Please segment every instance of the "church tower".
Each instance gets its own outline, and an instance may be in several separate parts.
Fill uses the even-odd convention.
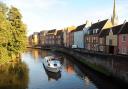
[[[114,0],[114,4],[113,11],[113,16],[111,18],[112,25],[114,26],[118,25],[118,17],[116,15],[116,4],[115,0]]]

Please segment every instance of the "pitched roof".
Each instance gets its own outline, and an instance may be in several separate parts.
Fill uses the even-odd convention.
[[[61,30],[57,30],[57,31],[56,35],[60,35],[63,31]]]
[[[98,34],[104,26],[108,20],[109,19],[105,20],[92,24],[90,28],[89,27],[90,35],[93,34],[93,30],[95,29],[99,29]]]
[[[71,32],[73,29],[74,31],[76,27],[75,26],[71,26],[66,28],[67,32]]]
[[[33,35],[37,35],[38,33],[39,32],[34,32]]]
[[[106,28],[108,29],[103,29],[100,34],[99,36],[101,37],[105,37],[105,36],[109,35],[110,28]]]
[[[100,34],[99,36],[102,37],[109,35],[110,30],[112,30],[113,34],[113,35],[117,35],[121,29],[121,27],[124,25],[120,24],[122,25],[118,25],[111,28],[103,29]]]
[[[123,24],[112,27],[112,29],[113,35],[114,35],[118,34],[121,29],[122,25]]]
[[[80,31],[84,29],[82,28],[84,28],[86,24],[84,24],[77,26],[77,27],[75,31]]]
[[[49,34],[53,33],[57,30],[55,29],[51,30],[49,30],[48,33]]]
[[[121,32],[120,30],[119,34],[128,34],[128,22],[126,22],[124,26],[123,25]]]

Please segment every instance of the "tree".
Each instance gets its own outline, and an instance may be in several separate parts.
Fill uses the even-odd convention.
[[[22,20],[22,16],[18,9],[14,7],[12,7],[9,9],[4,3],[0,2],[0,63],[4,63],[9,61],[10,60],[14,59],[18,55],[25,50],[27,41],[26,30],[26,25],[22,22],[21,18]]]
[[[11,41],[11,35],[9,31],[10,27],[9,21],[6,19],[6,16],[5,11],[4,13],[2,9],[4,8],[1,8],[1,6],[2,5],[4,4],[1,4],[0,5],[1,10],[0,13],[0,62],[3,63],[1,62],[6,62],[9,58],[8,52],[7,49],[7,45],[9,41],[10,39]]]
[[[25,50],[26,46],[27,39],[26,32],[26,25],[22,22],[21,18],[22,20],[22,16],[18,9],[14,7],[11,7],[8,14],[8,19],[11,24],[12,27],[11,28],[12,40],[9,42],[8,47],[9,52],[10,50],[11,56],[13,54],[18,55]]]
[[[3,14],[7,13],[8,9],[9,8],[5,5],[7,4],[5,4],[0,1],[0,12],[5,13]]]

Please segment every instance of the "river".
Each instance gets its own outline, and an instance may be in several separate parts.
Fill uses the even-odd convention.
[[[22,54],[22,63],[19,65],[18,63],[18,68],[13,66],[9,67],[8,68],[9,71],[0,72],[0,89],[120,89],[120,87],[115,83],[109,79],[104,76],[98,74],[82,65],[76,61],[71,57],[64,55],[64,54],[41,50],[35,49],[29,49],[29,50]],[[61,72],[55,73],[48,72],[44,67],[42,63],[43,58],[48,55],[55,55],[63,57],[60,60],[63,65],[62,68]],[[11,71],[9,70],[12,70],[13,67],[13,71]]]

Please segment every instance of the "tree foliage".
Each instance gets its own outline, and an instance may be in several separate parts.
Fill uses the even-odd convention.
[[[11,7],[8,14],[8,19],[11,24],[12,28],[11,26],[12,35],[12,39],[10,43],[12,45],[8,45],[11,47],[9,47],[12,52],[13,50],[13,53],[17,55],[18,54],[24,51],[25,50],[27,37],[26,36],[26,26],[22,21],[21,19],[22,17],[20,13],[17,8],[13,7]]]
[[[0,62],[3,61],[8,60],[6,61],[11,60],[11,58],[15,57],[25,50],[26,46],[26,39],[27,41],[26,32],[26,26],[22,21],[22,16],[18,9],[15,7],[11,7],[10,9],[4,4],[0,2]]]

